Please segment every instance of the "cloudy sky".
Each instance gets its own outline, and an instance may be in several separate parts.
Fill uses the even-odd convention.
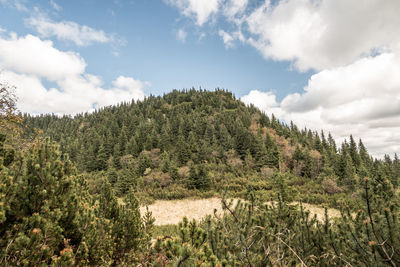
[[[207,89],[224,88],[232,91],[246,103],[255,105],[269,114],[273,113],[279,118],[287,122],[293,121],[301,127],[330,131],[339,142],[351,134],[357,138],[362,138],[371,153],[379,157],[385,154],[400,153],[400,26],[400,1],[396,0],[206,0],[120,0],[108,1],[88,0],[72,1],[50,0],[31,1],[25,0],[0,0],[0,80],[16,86],[20,111],[35,113],[73,114],[132,99],[142,99],[148,94],[158,95],[177,89],[196,87]]]

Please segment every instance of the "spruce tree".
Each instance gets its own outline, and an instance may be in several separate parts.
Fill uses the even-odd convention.
[[[101,144],[97,153],[96,160],[96,169],[99,170],[106,170],[108,165],[107,160],[108,162],[109,157],[106,152],[106,151],[105,147]]]

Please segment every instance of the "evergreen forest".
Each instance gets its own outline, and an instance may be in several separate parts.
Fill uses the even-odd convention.
[[[20,114],[16,108],[17,101],[10,86],[1,83],[0,125],[0,266],[334,266],[400,266],[400,216],[399,205],[400,161],[397,155],[377,159],[371,156],[361,140],[350,135],[343,143],[337,144],[329,132],[300,129],[292,122],[280,121],[273,115],[269,116],[253,106],[247,106],[226,90],[175,90],[161,96],[150,96],[141,101],[125,102],[86,113],[69,116]],[[199,221],[184,219],[171,231],[159,231],[150,212],[140,214],[139,207],[161,200],[220,197],[224,215],[213,214]],[[325,208],[325,218],[320,220],[303,207],[303,203],[315,204]],[[340,218],[329,218],[327,208],[340,209]]]

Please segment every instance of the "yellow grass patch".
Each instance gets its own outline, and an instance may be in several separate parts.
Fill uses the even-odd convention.
[[[302,203],[303,208],[306,210],[310,211],[310,215],[312,216],[317,215],[317,218],[318,220],[323,222],[325,219],[325,209],[321,207],[311,204],[306,203]],[[328,217],[331,218],[337,218],[341,216],[340,211],[336,209],[330,208],[328,208]],[[292,204],[300,204],[296,202],[295,202]]]
[[[214,209],[216,209],[218,213],[222,212],[221,198],[209,198],[207,199],[193,199],[171,200],[159,200],[152,204],[148,206],[149,209],[152,213],[152,215],[155,219],[155,225],[178,224],[182,219],[185,216],[190,220],[194,219],[199,220],[205,217],[214,213]],[[140,209],[141,214],[144,214],[146,211],[146,207],[141,206]]]
[[[222,214],[221,198],[213,197],[215,198],[201,199],[166,200],[159,200],[148,206],[149,210],[155,219],[155,225],[178,224],[185,215],[190,220],[194,219],[199,220],[203,219],[208,215],[213,215],[215,208],[218,214]],[[320,221],[324,221],[324,209],[315,205],[303,203],[304,208],[310,211],[311,216],[317,215],[317,217]],[[330,218],[340,217],[340,212],[335,209],[328,209],[328,214]],[[146,211],[146,207],[142,206],[140,209],[142,216]]]

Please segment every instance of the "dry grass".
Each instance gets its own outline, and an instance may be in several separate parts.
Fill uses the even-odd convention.
[[[207,215],[213,214],[215,208],[219,214],[222,212],[221,199],[219,198],[209,198],[207,199],[194,199],[172,200],[159,200],[152,204],[148,206],[149,210],[152,214],[155,219],[155,224],[157,225],[178,224],[182,219],[185,215],[189,220],[195,219],[198,220],[203,218]],[[146,211],[146,207],[140,207],[141,215]]]
[[[178,224],[185,215],[190,220],[194,219],[199,220],[209,215],[213,214],[215,209],[220,214],[222,213],[221,198],[213,197],[215,198],[201,199],[166,200],[159,200],[148,207],[155,219],[155,225],[159,225]],[[311,204],[303,203],[303,207],[308,210],[313,217],[315,213],[320,221],[324,221],[324,208],[319,207]],[[334,218],[340,216],[340,212],[335,209],[328,209],[328,216]],[[146,211],[146,207],[142,206],[140,209],[142,215]]]
[[[303,208],[306,210],[310,211],[310,215],[312,216],[317,215],[317,219],[322,222],[325,220],[325,209],[321,207],[311,204],[306,203],[302,203]],[[340,211],[336,209],[330,208],[328,208],[328,217],[331,218],[337,218],[341,216]],[[294,202],[293,204],[299,204],[295,202]]]

